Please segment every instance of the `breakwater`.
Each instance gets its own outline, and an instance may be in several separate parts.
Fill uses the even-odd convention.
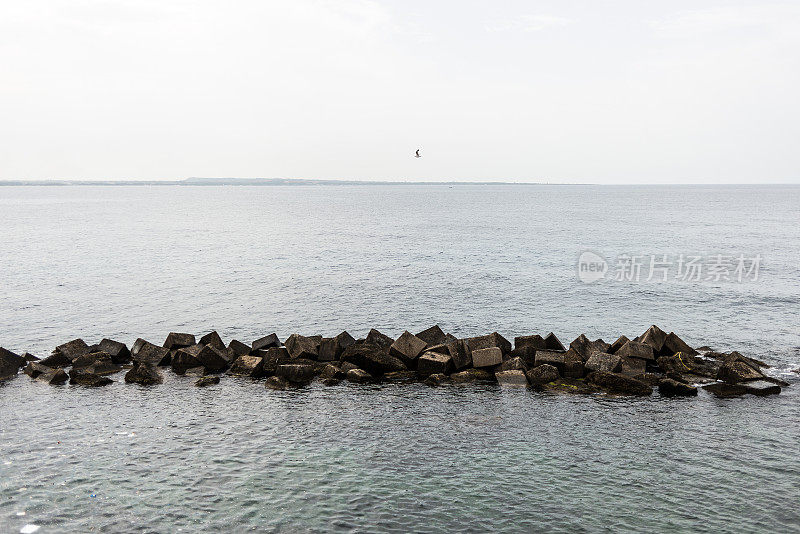
[[[334,337],[291,335],[282,342],[275,332],[248,343],[233,339],[226,344],[216,330],[197,338],[194,334],[171,332],[160,345],[139,338],[131,345],[105,338],[93,346],[78,338],[58,346],[44,359],[28,353],[19,354],[0,347],[0,381],[16,377],[20,370],[31,379],[55,385],[69,383],[90,388],[112,384],[119,373],[125,382],[155,387],[163,382],[163,371],[195,377],[195,385],[202,387],[214,385],[224,376],[263,379],[266,388],[279,389],[302,387],[317,379],[332,387],[344,380],[364,384],[384,382],[411,383],[420,381],[430,386],[471,383],[495,383],[502,387],[525,388],[554,393],[650,396],[655,389],[663,396],[697,396],[699,386],[720,398],[749,394],[763,396],[778,394],[788,383],[767,375],[768,364],[736,352],[720,353],[708,347],[692,348],[672,331],[668,333],[654,325],[633,339],[622,335],[611,343],[581,335],[566,346],[554,333],[515,337],[513,343],[498,333],[459,339],[434,326],[416,334],[405,331],[395,339],[373,328],[363,339],[355,339],[346,330]]]

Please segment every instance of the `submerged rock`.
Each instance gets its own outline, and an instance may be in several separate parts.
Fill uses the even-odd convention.
[[[100,375],[80,369],[74,369],[69,372],[70,384],[74,384],[92,387],[99,387],[108,385],[113,383],[114,381],[105,376]]]
[[[447,376],[443,374],[439,373],[435,373],[430,375],[425,379],[423,383],[428,386],[432,387],[436,387],[441,385],[447,381]]]
[[[413,371],[407,370],[409,371],[396,371],[387,373],[383,375],[382,380],[388,382],[413,382],[417,380],[417,374]]]
[[[265,386],[267,389],[280,390],[285,390],[292,385],[284,378],[279,376],[270,376],[265,382]]]
[[[616,394],[640,396],[647,396],[652,394],[652,386],[628,376],[616,373],[612,373],[603,371],[595,371],[587,376],[586,382],[597,386],[611,393]]]
[[[495,376],[492,372],[482,369],[470,368],[450,375],[450,380],[454,383],[461,384],[479,382],[495,382]]]
[[[543,364],[529,370],[526,374],[527,379],[532,386],[540,386],[557,380],[561,378],[560,374],[557,368],[550,364]]]
[[[126,383],[137,383],[143,385],[154,385],[163,383],[163,378],[161,374],[155,366],[145,363],[135,363],[133,368],[125,375],[124,379]]]
[[[543,391],[548,393],[588,395],[602,393],[604,390],[592,384],[588,383],[584,379],[566,378],[559,378],[559,379],[534,387],[537,391]]]
[[[212,385],[219,384],[220,380],[219,376],[203,376],[195,382],[195,386],[200,387],[206,387]]]
[[[496,372],[495,377],[497,381],[501,386],[512,387],[527,387],[529,383],[524,372],[518,369],[511,370]]]
[[[369,373],[361,369],[357,368],[355,369],[351,369],[346,373],[346,377],[348,381],[355,383],[370,383],[375,381],[374,377]]]
[[[688,384],[669,378],[664,378],[659,381],[658,385],[659,393],[663,396],[667,397],[680,396],[697,396],[698,392],[697,388]]]
[[[765,396],[777,394],[781,392],[781,386],[765,381],[752,381],[754,382],[738,383],[737,384],[731,383],[719,382],[703,386],[703,389],[713,394],[719,398],[725,398],[738,397],[747,394],[751,394],[757,396]]]
[[[263,376],[264,370],[264,358],[256,356],[239,356],[234,362],[229,371],[229,374],[241,376],[246,376],[256,378]]]

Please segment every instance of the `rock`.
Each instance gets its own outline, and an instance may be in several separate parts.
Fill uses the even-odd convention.
[[[498,372],[501,372],[513,370],[519,370],[524,373],[528,370],[528,366],[523,362],[521,358],[517,357],[513,357],[501,363],[498,369]]]
[[[375,329],[371,329],[368,334],[365,340],[365,343],[375,345],[387,349],[394,343],[394,339],[390,337],[383,334]]]
[[[281,343],[276,333],[271,334],[263,337],[256,340],[252,342],[252,351],[258,350],[267,349],[281,346]],[[287,341],[287,347],[288,345],[288,339]]]
[[[186,370],[195,367],[203,366],[203,363],[198,359],[198,355],[205,347],[198,345],[186,347],[177,350],[171,360],[171,366],[174,373],[181,375],[185,374]],[[136,361],[136,356],[134,356],[134,361]],[[148,364],[152,366],[154,364],[150,363]]]
[[[131,360],[131,353],[125,344],[110,339],[104,338],[98,345],[100,350],[110,355],[113,363],[117,365],[121,365],[127,363]]]
[[[595,371],[587,376],[586,381],[587,383],[598,386],[610,393],[616,394],[640,396],[649,396],[652,392],[652,388],[647,384],[631,377],[620,374],[601,371]]]
[[[670,356],[660,356],[657,360],[658,367],[666,374],[672,377],[679,377],[686,374],[691,374],[699,377],[716,378],[720,368],[721,362],[711,359],[686,354],[678,352]]]
[[[51,355],[39,361],[43,364],[48,367],[53,368],[70,367],[72,363],[71,359],[66,356],[60,352],[55,349]]]
[[[309,337],[296,334],[292,334],[286,341],[285,345],[291,358],[305,358],[315,360],[317,360],[319,355],[319,346],[321,341],[320,337],[318,342],[314,337]]]
[[[535,364],[535,356],[537,349],[532,346],[525,346],[521,347],[517,347],[509,353],[509,358],[518,358],[525,364],[527,368],[532,368]]]
[[[87,372],[103,376],[117,373],[121,371],[122,367],[114,364],[110,356],[105,356],[95,359],[94,363],[83,369]]]
[[[644,360],[655,361],[655,357],[653,348],[647,344],[634,341],[629,341],[619,349],[615,354],[621,357],[636,358]]]
[[[561,378],[559,371],[555,366],[548,364],[543,364],[529,370],[526,374],[526,376],[530,384],[534,386],[538,386],[555,381]]]
[[[781,387],[777,385],[761,381],[734,384],[730,383],[720,382],[703,386],[703,389],[708,391],[719,398],[728,398],[741,396],[745,394],[752,394],[758,396],[766,396],[781,393]]]
[[[658,373],[652,373],[647,372],[640,374],[631,376],[635,379],[645,383],[653,387],[658,386],[661,380],[665,378],[669,378],[671,377],[666,377],[662,374]],[[673,378],[671,378],[677,381],[683,383],[689,383]]]
[[[35,361],[39,361],[41,359],[40,358],[30,353],[26,352],[25,353],[21,355],[21,356],[27,364],[29,362]]]
[[[180,333],[170,332],[167,337],[162,347],[171,350],[191,346],[196,344],[195,336],[193,334],[185,333]]]
[[[534,366],[537,367],[544,364],[549,364],[558,369],[560,374],[564,370],[565,358],[566,352],[561,352],[549,350],[539,350],[536,352]]]
[[[256,356],[240,356],[233,362],[228,374],[240,376],[246,376],[256,378],[263,376],[264,372],[264,358]]]
[[[203,345],[209,345],[221,352],[226,352],[226,347],[222,339],[216,330],[209,333],[201,337],[198,344]]]
[[[400,359],[406,366],[411,367],[415,365],[417,359],[429,344],[425,341],[407,331],[404,331],[402,335],[389,347],[389,354]],[[445,336],[442,333],[442,338]]]
[[[631,377],[642,374],[646,372],[646,360],[637,358],[633,358],[625,356],[621,356],[620,359],[620,364],[619,373]],[[619,352],[615,355],[619,356]]]
[[[332,379],[336,379],[340,380],[346,377],[346,373],[342,369],[332,364],[327,364],[322,370],[319,376],[322,380]]]
[[[650,346],[653,350],[654,353],[659,353],[662,349],[667,336],[665,332],[655,325],[651,325],[645,333],[640,336],[635,341],[643,343]]]
[[[443,374],[439,373],[435,373],[430,375],[424,380],[424,384],[430,387],[437,387],[443,384],[447,380],[447,376]]]
[[[5,349],[0,349],[0,381],[7,380],[16,376],[21,366],[20,364],[25,361],[21,357]]]
[[[35,380],[45,382],[52,385],[60,385],[65,383],[69,378],[66,372],[62,369],[58,368],[54,369],[51,368],[46,371],[40,373],[36,375]]]
[[[571,347],[564,355],[564,366],[562,372],[563,378],[582,378],[584,374],[584,363],[581,356],[579,356]]]
[[[40,362],[29,362],[23,370],[23,373],[29,376],[34,379],[41,374],[53,371],[54,369],[47,366]]]
[[[437,324],[421,332],[420,332],[415,336],[425,342],[427,347],[433,347],[431,346],[446,344],[448,340],[446,335]]]
[[[585,369],[588,374],[595,371],[618,372],[621,367],[621,360],[618,355],[601,352],[594,352],[585,363]]]
[[[383,375],[382,380],[388,382],[414,382],[417,378],[417,374],[413,371],[408,370],[406,371],[396,371],[387,373]]]
[[[519,336],[514,338],[514,344],[515,350],[531,347],[536,350],[544,350],[547,348],[545,340],[539,335],[531,335],[529,336]]]
[[[143,339],[139,338],[134,344],[131,351],[132,358],[135,363],[143,364],[152,366],[165,365],[161,362],[170,362],[171,358],[169,358],[170,353],[170,349],[158,346],[148,342]]]
[[[219,376],[203,376],[195,382],[195,386],[200,387],[207,387],[207,386],[219,384],[220,380]]]
[[[109,354],[102,352],[92,352],[80,356],[74,359],[72,363],[72,367],[79,369],[87,367],[94,364],[97,360],[107,361],[108,363],[114,365]]]
[[[228,350],[233,353],[236,357],[250,355],[251,351],[251,347],[240,341],[232,339],[228,346]]]
[[[202,377],[207,375],[206,369],[202,366],[199,366],[186,369],[183,376],[195,376]]]
[[[3,368],[5,366],[14,366],[18,369],[24,367],[27,363],[26,358],[4,348],[0,347],[0,368]],[[16,374],[16,371],[13,373]]]
[[[55,350],[71,361],[80,356],[89,352],[89,347],[82,339],[78,338],[67,343],[57,346]]]
[[[585,379],[567,378],[559,378],[559,379],[537,386],[532,386],[538,391],[543,391],[548,393],[567,394],[590,395],[604,392],[604,390],[593,384],[587,383]]]
[[[374,382],[373,376],[369,373],[361,369],[357,368],[355,369],[351,369],[346,373],[346,377],[348,381],[356,383],[369,383]]]
[[[475,351],[490,348],[499,348],[503,356],[510,353],[512,349],[511,343],[498,333],[496,332],[491,333],[491,334],[469,338],[465,340],[468,348],[474,353]]]
[[[74,369],[69,372],[70,384],[74,384],[92,387],[99,387],[109,385],[114,381],[104,376],[103,376],[80,369]]]
[[[495,375],[491,372],[484,369],[479,369],[471,368],[449,375],[452,382],[461,384],[462,383],[487,382],[495,382]]]
[[[152,385],[161,384],[163,381],[163,377],[156,367],[145,363],[134,363],[134,367],[125,375],[124,379],[126,383],[137,383],[143,385]]]
[[[659,393],[663,396],[667,397],[680,396],[697,396],[697,388],[670,378],[664,378],[659,381],[658,386]]]
[[[630,339],[626,336],[622,335],[613,343],[611,345],[606,352],[609,354],[616,354],[618,350],[622,348]]]
[[[311,382],[318,372],[314,365],[293,363],[285,363],[277,366],[275,373],[276,376],[283,377],[289,382],[295,384],[305,384]]]
[[[587,338],[585,334],[582,334],[570,343],[570,349],[579,356],[582,362],[586,362],[593,353],[598,352],[605,352],[609,349],[610,345],[601,339],[592,341]]]
[[[480,368],[493,367],[502,363],[503,359],[502,349],[498,347],[491,347],[487,348],[483,348],[470,351],[472,352],[473,367]]]
[[[511,370],[496,372],[495,377],[497,381],[501,386],[514,387],[528,387],[528,381],[524,372],[518,369]]]
[[[290,387],[291,384],[285,378],[278,376],[270,376],[265,382],[265,386],[267,389],[280,390],[285,390]]]
[[[446,344],[444,353],[450,355],[453,365],[453,369],[457,371],[471,367],[473,364],[472,353],[468,345],[465,340],[460,340],[456,339]]]
[[[417,373],[421,376],[425,377],[434,374],[450,374],[453,370],[453,364],[450,355],[433,352],[426,352],[418,359],[417,366]]]
[[[323,385],[328,386],[333,386],[337,385],[341,383],[342,379],[338,378],[328,378],[322,380]]]
[[[349,370],[359,368],[358,366],[350,362],[344,361],[339,365],[339,366],[342,371],[346,374]]]
[[[663,344],[661,352],[666,354],[664,355],[671,355],[680,352],[691,355],[696,355],[700,353],[688,345],[673,332],[670,332],[666,337]]]
[[[552,331],[544,339],[545,345],[545,349],[553,351],[561,351],[566,352],[566,348],[564,346]]]
[[[342,361],[347,361],[366,371],[375,377],[379,377],[387,372],[402,371],[407,370],[405,364],[399,359],[386,353],[385,349],[376,345],[366,343],[361,344],[355,344],[345,349],[342,355]]]
[[[741,382],[759,380],[764,377],[763,373],[758,369],[751,365],[737,354],[732,354],[725,359],[719,369],[716,378],[722,381],[735,384]]]
[[[355,340],[348,332],[344,331],[333,338],[323,338],[319,350],[319,361],[336,361],[340,359],[344,350],[355,343]]]
[[[212,373],[221,372],[227,369],[229,365],[227,354],[220,351],[211,345],[205,345],[198,351],[195,357],[206,370],[207,372]]]
[[[263,376],[269,376],[274,375],[278,365],[291,362],[291,358],[286,347],[273,347],[263,351],[259,351],[259,356],[263,358]]]

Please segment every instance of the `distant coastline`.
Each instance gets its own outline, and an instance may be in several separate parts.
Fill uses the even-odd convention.
[[[133,185],[166,186],[218,186],[222,185],[243,186],[329,185],[590,185],[588,184],[551,184],[543,182],[505,182],[429,181],[416,182],[340,180],[264,178],[199,178],[193,177],[181,180],[148,180],[144,181],[130,180],[110,180],[102,181],[80,180],[16,180],[0,181],[0,186],[72,186],[76,185],[125,186]]]

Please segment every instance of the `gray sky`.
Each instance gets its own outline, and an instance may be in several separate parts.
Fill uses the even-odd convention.
[[[492,2],[248,0],[34,0],[0,2],[0,179],[178,179],[192,176],[431,180],[482,180],[616,183],[683,183],[800,182],[800,3],[688,1],[586,1]],[[421,147],[422,159],[411,157]]]

